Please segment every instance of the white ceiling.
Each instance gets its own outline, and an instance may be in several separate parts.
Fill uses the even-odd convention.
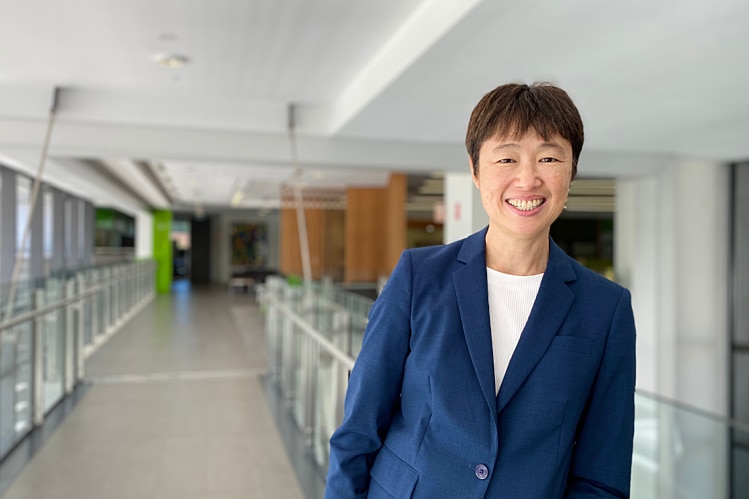
[[[478,98],[496,85],[510,81],[551,81],[569,90],[586,122],[586,147],[580,166],[581,176],[611,175],[606,158],[619,165],[618,175],[649,162],[634,159],[677,156],[727,161],[749,158],[749,28],[749,2],[742,0],[622,0],[614,3],[589,0],[195,0],[0,0],[0,161],[30,172],[36,171],[54,88],[60,93],[45,179],[103,205],[154,207],[227,206],[238,189],[244,190],[244,207],[277,202],[280,185],[300,181],[307,186],[383,185],[390,171],[416,172],[467,171],[462,141],[468,116]],[[187,56],[187,66],[167,70],[153,61],[158,52]],[[287,130],[292,106],[301,177],[295,175]]]

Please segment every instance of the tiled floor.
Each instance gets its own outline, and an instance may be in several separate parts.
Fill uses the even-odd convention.
[[[269,404],[263,380],[265,355],[262,315],[248,294],[228,295],[225,288],[193,288],[177,286],[171,296],[159,296],[93,355],[87,364],[86,378],[90,385],[84,396],[2,495],[2,499],[193,499],[279,499],[312,498],[319,494],[320,483],[300,485],[292,462],[304,461],[303,455],[288,457],[277,422],[279,416]]]

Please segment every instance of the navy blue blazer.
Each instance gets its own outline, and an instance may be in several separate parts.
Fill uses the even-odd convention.
[[[576,263],[550,240],[549,259],[538,294],[499,391],[495,393],[487,285],[484,230],[446,246],[406,250],[372,308],[360,355],[351,373],[346,399],[344,420],[331,439],[326,494],[328,499],[369,498],[490,498],[629,497],[634,424],[635,330],[629,291]]]

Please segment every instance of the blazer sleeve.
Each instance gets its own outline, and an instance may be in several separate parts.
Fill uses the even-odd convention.
[[[566,496],[568,498],[614,497],[623,498],[629,497],[634,431],[635,344],[635,327],[629,290],[623,289],[612,320],[599,370],[591,392],[585,412],[581,421],[572,461]]]
[[[350,376],[345,401],[343,422],[330,439],[330,456],[325,497],[331,499],[363,498],[367,496],[370,469],[387,433],[393,412],[399,402],[405,361],[409,352],[412,291],[412,266],[410,253],[406,251],[402,255],[383,290],[371,309],[362,347]]]

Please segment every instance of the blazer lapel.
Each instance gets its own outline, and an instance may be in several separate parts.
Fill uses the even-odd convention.
[[[497,400],[497,412],[501,411],[521,386],[530,373],[543,356],[563,323],[574,300],[574,294],[566,283],[575,279],[576,275],[566,255],[550,240],[549,262],[545,271],[539,291],[530,315],[511,360],[500,388]]]
[[[453,273],[453,281],[460,313],[460,317],[470,356],[477,377],[493,418],[496,418],[496,395],[493,366],[493,356],[489,316],[487,282],[486,278],[485,237],[486,229],[466,238],[457,259],[466,265]]]

